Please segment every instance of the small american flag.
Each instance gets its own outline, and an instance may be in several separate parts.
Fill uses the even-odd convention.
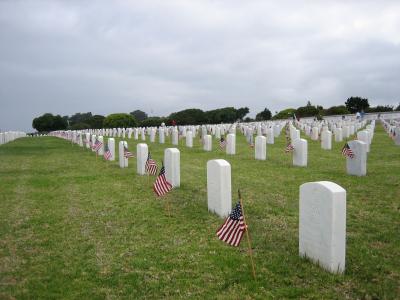
[[[99,151],[100,149],[103,145],[102,141],[101,143],[97,138],[93,146],[93,148],[95,151]]]
[[[156,175],[157,173],[158,168],[156,162],[156,161],[151,158],[150,151],[148,154],[148,157],[145,164],[145,171],[150,175]]]
[[[105,151],[103,156],[105,160],[109,160],[111,158],[112,154],[108,146],[108,144],[105,144]]]
[[[342,149],[342,154],[343,156],[351,158],[351,159],[354,158],[354,154],[350,147],[349,146],[347,142],[346,143]]]
[[[226,145],[226,139],[225,141],[224,137],[221,136],[221,138],[219,144],[219,145],[221,149],[225,149]]]
[[[128,159],[132,157],[134,157],[134,155],[130,152],[126,146],[124,146],[124,156],[127,160]]]
[[[160,197],[164,195],[169,192],[172,188],[172,186],[167,180],[165,176],[165,169],[163,165],[158,176],[153,186],[153,189],[157,196]]]
[[[285,148],[285,153],[289,153],[294,151],[294,147],[291,143],[290,141]]]
[[[216,233],[219,239],[225,242],[230,245],[235,247],[239,246],[241,240],[246,229],[242,212],[240,201],[236,205],[234,209],[227,218],[221,227],[217,231]]]

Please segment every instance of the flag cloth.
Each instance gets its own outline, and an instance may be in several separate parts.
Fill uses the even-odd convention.
[[[130,152],[126,146],[124,146],[124,157],[128,159],[132,157],[134,157],[134,155]]]
[[[145,171],[150,175],[156,175],[158,170],[158,168],[156,162],[151,158],[150,151],[148,154],[148,157],[145,164]]]
[[[346,143],[342,149],[342,154],[343,156],[351,158],[351,159],[354,158],[354,154],[350,147],[349,146],[347,142]]]
[[[226,147],[226,139],[225,141],[224,137],[221,136],[221,138],[219,144],[220,148],[223,149]]]
[[[103,156],[105,160],[109,160],[111,158],[112,154],[108,146],[108,144],[105,144],[105,149],[104,154]]]
[[[93,148],[95,151],[99,151],[100,149],[103,145],[102,141],[101,143],[97,138],[94,144]]]
[[[292,145],[290,141],[289,141],[286,147],[285,148],[285,153],[289,153],[294,151],[294,146]]]
[[[165,176],[165,169],[163,165],[158,176],[153,186],[153,189],[159,198],[169,192],[172,188],[172,186],[167,180]]]
[[[235,247],[239,246],[241,240],[246,229],[242,212],[240,201],[239,200],[234,209],[227,218],[221,227],[217,231],[217,235],[219,239],[225,242],[230,245]]]

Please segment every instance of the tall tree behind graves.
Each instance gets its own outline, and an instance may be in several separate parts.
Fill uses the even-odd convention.
[[[138,122],[136,120],[132,115],[124,113],[118,113],[114,114],[111,114],[107,116],[104,120],[103,126],[106,128],[120,128],[125,127],[123,128],[130,127],[136,127],[138,126]]]
[[[346,100],[345,104],[350,113],[354,113],[362,111],[366,111],[369,107],[370,106],[367,98],[355,97],[351,97]]]
[[[62,130],[67,128],[67,121],[64,119],[59,115],[54,116],[50,113],[46,113],[41,116],[34,119],[33,119],[32,123],[32,127],[38,131],[39,132],[45,132],[57,130]]]
[[[300,118],[305,117],[311,117],[318,116],[320,111],[321,108],[322,110],[322,107],[317,107],[313,105],[312,105],[310,101],[308,101],[306,106],[300,107],[295,111],[296,117]]]
[[[323,114],[327,116],[334,115],[342,115],[349,114],[349,112],[345,105],[341,105],[339,106],[333,106],[323,111]]]
[[[88,125],[90,125],[90,128],[99,129],[103,128],[103,124],[105,119],[105,117],[101,115],[95,115],[93,116],[87,120]]]
[[[194,109],[188,109],[173,113],[168,117],[169,121],[170,125],[171,124],[173,120],[179,125],[192,125],[203,124],[207,121],[206,120],[204,112],[200,109],[196,109],[192,108]]]
[[[271,111],[267,108],[264,109],[264,110],[256,115],[256,121],[260,121],[269,120],[271,119],[272,115]]]
[[[129,113],[139,122],[143,122],[142,121],[148,118],[148,115],[144,112],[140,110],[136,110],[134,111]]]
[[[249,112],[249,108],[247,107],[243,107],[236,110],[236,119],[238,119],[243,120],[243,119]]]

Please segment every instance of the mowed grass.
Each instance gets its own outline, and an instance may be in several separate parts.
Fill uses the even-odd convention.
[[[152,190],[153,178],[136,175],[136,159],[130,159],[128,168],[120,169],[117,162],[106,162],[92,152],[53,137],[23,138],[0,147],[0,299],[117,299],[121,298],[174,299],[245,299],[288,298],[341,299],[346,298],[395,299],[400,297],[400,150],[378,125],[368,158],[367,177],[348,176],[345,172],[345,160],[340,153],[343,143],[333,143],[333,151],[321,150],[319,142],[309,141],[308,168],[292,167],[291,156],[283,153],[285,142],[284,136],[279,137],[273,145],[268,145],[268,161],[254,161],[254,150],[250,149],[241,134],[237,134],[237,155],[228,156],[218,149],[218,140],[213,140],[213,152],[202,151],[197,137],[193,149],[184,147],[184,140],[180,141],[181,161],[181,187],[171,192],[167,198],[172,208],[172,217],[168,216],[165,206],[165,199],[157,199]],[[346,271],[344,275],[333,275],[298,256],[298,210],[299,186],[307,181],[332,181],[347,189],[347,232]],[[238,249],[228,246],[217,239],[215,232],[224,220],[207,211],[206,174],[206,161],[218,158],[227,159],[232,165],[233,202],[236,201],[236,190],[241,189],[254,252],[257,280],[253,280],[245,239]],[[164,149],[172,146],[168,137],[165,144],[148,143],[153,157],[160,163]],[[131,151],[136,152],[137,141],[127,139]]]

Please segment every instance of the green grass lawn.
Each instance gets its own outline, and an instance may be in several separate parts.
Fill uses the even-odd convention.
[[[136,159],[129,160],[129,168],[120,169],[117,162],[106,162],[92,152],[55,137],[23,138],[0,147],[0,299],[101,299],[138,298],[158,299],[163,298],[231,299],[256,298],[294,298],[337,299],[350,298],[391,299],[400,298],[400,150],[378,125],[368,158],[367,177],[348,176],[345,172],[345,160],[340,153],[343,143],[334,143],[331,151],[322,150],[318,142],[309,141],[308,168],[293,167],[290,155],[284,154],[285,137],[281,135],[273,145],[268,145],[268,161],[254,161],[254,151],[248,147],[242,134],[237,135],[237,156],[228,156],[219,150],[217,140],[213,140],[213,152],[202,151],[197,138],[193,149],[184,147],[184,140],[180,141],[181,161],[181,187],[171,192],[168,197],[172,207],[172,217],[168,217],[163,200],[157,199],[151,189],[154,178],[136,175]],[[324,180],[333,181],[347,190],[347,231],[346,270],[344,275],[332,275],[298,256],[298,208],[299,186],[306,182]],[[209,159],[224,158],[232,164],[232,190],[236,202],[236,189],[241,188],[250,233],[253,243],[257,280],[253,280],[245,241],[237,248],[228,246],[216,238],[215,232],[224,220],[207,211],[206,176],[206,164]],[[160,163],[164,148],[173,147],[167,137],[166,144],[148,143],[153,157]],[[128,139],[129,149],[135,153],[137,141]]]

